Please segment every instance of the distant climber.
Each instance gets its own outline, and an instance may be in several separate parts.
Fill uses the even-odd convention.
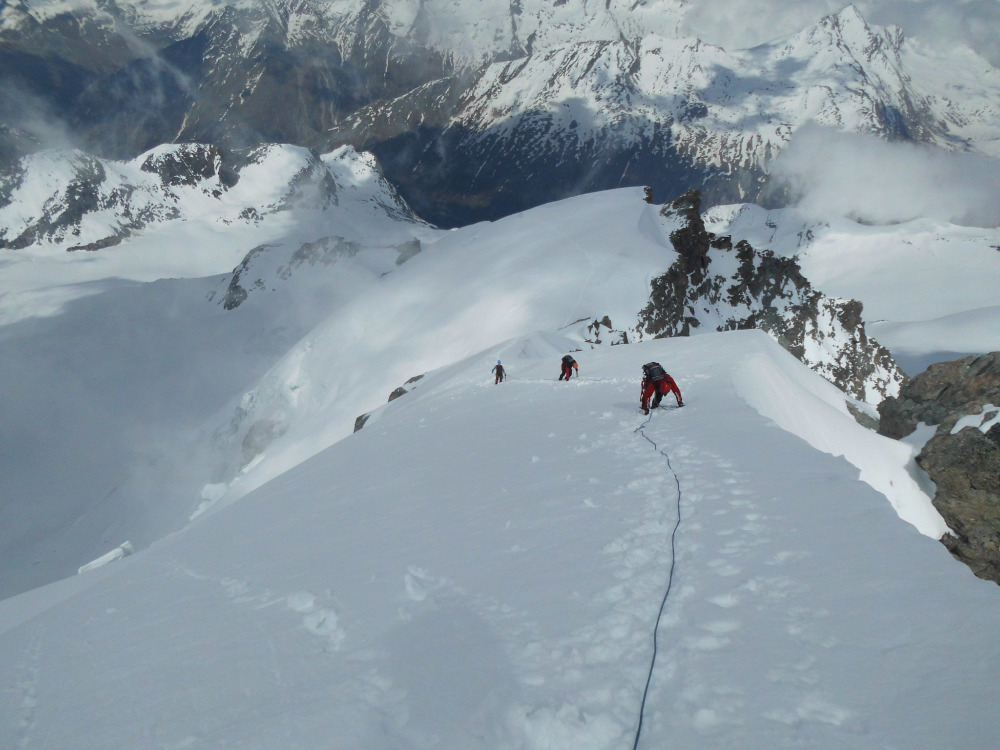
[[[671,391],[675,396],[678,408],[685,406],[679,388],[674,380],[658,362],[649,362],[643,366],[643,376],[641,386],[641,404],[644,414],[649,414],[650,408],[657,408],[661,401],[662,397]],[[649,402],[652,396],[652,403]]]
[[[495,384],[499,384],[501,382],[505,379],[505,370],[500,360],[498,360],[495,366],[491,370],[495,375]]]
[[[559,379],[569,381],[574,370],[578,372],[579,368],[578,364],[572,356],[567,354],[568,355],[563,356],[561,364],[561,373]]]

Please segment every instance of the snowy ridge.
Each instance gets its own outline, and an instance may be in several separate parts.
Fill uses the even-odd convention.
[[[88,83],[78,108],[95,143],[107,135],[131,158],[103,159],[84,151],[44,151],[0,167],[0,746],[91,750],[104,747],[417,750],[619,750],[623,748],[997,748],[1000,646],[989,624],[1000,617],[995,585],[976,578],[937,541],[947,529],[915,458],[926,428],[901,443],[873,432],[873,404],[899,377],[888,351],[912,374],[929,361],[1000,348],[1000,243],[983,156],[1000,156],[1000,72],[963,48],[931,49],[848,8],[776,43],[730,51],[683,35],[687,0],[375,0],[0,2],[0,50],[38,74],[20,82],[43,99],[61,79]],[[652,204],[693,184],[715,186],[717,200],[742,200],[766,190],[769,165],[816,159],[816,122],[825,145],[847,137],[901,188],[914,178],[859,136],[925,163],[950,203],[838,200],[835,192],[804,192],[800,210],[729,204],[683,217]],[[638,411],[640,365],[657,359],[679,382],[686,406]],[[420,220],[401,196],[416,196],[444,216],[508,216],[445,231]],[[958,415],[978,440],[999,417],[993,399]],[[659,293],[682,310],[659,331],[639,311]],[[874,382],[844,382],[845,352],[861,360]],[[556,380],[559,357],[573,351],[581,370],[569,383]],[[173,141],[269,143],[248,149],[148,144]],[[0,153],[18,141],[21,122],[0,122]],[[867,347],[860,305],[887,351]],[[935,171],[944,152],[967,152],[955,169]],[[867,196],[868,175],[837,184]],[[502,359],[508,380],[495,386],[490,368]],[[652,187],[587,192],[628,183]]]
[[[325,156],[337,201],[325,210],[278,211],[257,222],[217,223],[214,214],[166,223],[95,253],[72,253],[35,246],[8,252],[0,308],[6,336],[0,374],[9,404],[18,404],[9,417],[10,451],[24,450],[19,434],[32,434],[39,408],[75,425],[30,448],[35,459],[88,465],[86,482],[57,471],[42,478],[9,472],[10,495],[31,498],[24,510],[25,529],[65,514],[67,526],[89,529],[34,570],[49,580],[77,569],[127,538],[139,549],[213,506],[223,507],[351,434],[359,415],[373,412],[406,382],[533,331],[552,332],[585,352],[637,339],[638,314],[650,300],[651,284],[680,258],[671,237],[688,221],[647,202],[638,188],[581,196],[498,221],[445,232],[408,218],[369,160],[350,151]],[[706,228],[774,253],[772,267],[793,256],[815,282],[809,299],[830,295],[859,300],[876,315],[876,337],[888,332],[891,352],[910,368],[938,352],[940,341],[963,354],[986,350],[995,339],[993,326],[966,326],[967,320],[990,320],[991,280],[1000,272],[990,230],[918,223],[885,227],[802,223],[793,212],[768,212],[750,205],[705,213]],[[815,367],[828,367],[844,352],[864,353],[837,323],[842,305],[835,302],[813,320],[791,320],[801,329],[794,340]],[[792,288],[747,290],[754,301],[738,309],[708,295],[691,301],[704,335],[731,319],[764,314],[766,299],[785,304]],[[949,257],[962,258],[961,285],[920,310],[914,295],[930,274],[950,275]],[[18,588],[37,545],[49,543],[28,533],[9,553],[8,585]],[[711,273],[738,286],[736,253],[712,249]],[[80,439],[96,413],[114,437],[99,444]],[[756,254],[752,269],[764,284],[767,275]],[[263,179],[257,189],[285,194],[285,190]],[[871,414],[872,408],[841,394],[857,410]],[[75,515],[90,507],[93,528]],[[86,343],[99,330],[105,338],[99,346]],[[861,383],[855,395],[877,400]],[[245,176],[235,188],[254,188]]]
[[[822,747],[993,745],[1000,737],[989,713],[998,696],[992,669],[1000,655],[995,638],[979,624],[1000,617],[995,591],[952,561],[942,547],[899,521],[880,495],[856,480],[856,470],[761,417],[784,408],[790,395],[819,422],[832,445],[864,429],[824,401],[825,384],[759,332],[735,333],[602,349],[583,356],[585,374],[567,384],[554,380],[552,363],[568,342],[549,337],[518,339],[505,352],[511,378],[499,387],[486,377],[493,352],[476,355],[383,409],[377,422],[266,486],[149,549],[65,582],[0,603],[0,660],[13,682],[0,695],[0,735],[5,742],[70,748],[120,745],[147,729],[159,745],[411,749],[437,747],[612,750],[634,742],[656,615],[670,571],[677,578],[663,611],[640,745],[770,747],[803,742]],[[668,362],[685,390],[686,409],[657,411],[647,423],[633,406],[637,363],[650,359]],[[895,442],[879,438],[868,457],[897,479],[906,471],[880,449]],[[673,548],[670,530],[681,515]]]
[[[881,437],[854,419],[872,410],[820,378],[759,331],[735,331],[617,345],[660,276],[688,249],[673,238],[693,222],[650,203],[638,187],[580,196],[495,221],[444,232],[411,218],[366,155],[276,149],[286,181],[253,162],[218,197],[204,196],[169,148],[154,158],[162,191],[197,196],[190,220],[156,223],[97,253],[68,252],[46,242],[4,252],[0,373],[4,405],[0,591],[21,594],[0,601],[0,745],[87,749],[127,745],[139,736],[165,747],[493,748],[616,750],[634,742],[644,681],[652,673],[640,746],[829,747],[995,745],[997,639],[982,624],[1000,616],[994,585],[975,578],[935,540],[943,530],[907,444]],[[725,231],[814,269],[830,286],[854,284],[857,298],[887,315],[881,325],[905,325],[926,271],[950,278],[945,247],[965,264],[929,310],[959,316],[963,345],[982,347],[994,329],[961,327],[976,315],[996,270],[995,232],[933,222],[874,227],[734,205],[707,213],[703,231]],[[656,411],[649,421],[637,411],[640,365],[658,359],[680,383],[686,407]],[[289,206],[247,221],[218,222],[219,204],[235,194],[238,206]],[[652,632],[668,575],[676,580],[662,610],[659,655],[651,657]],[[570,383],[557,381],[559,357],[571,350],[582,366]],[[489,369],[500,359],[509,379],[495,386]],[[712,271],[733,271],[720,253]]]

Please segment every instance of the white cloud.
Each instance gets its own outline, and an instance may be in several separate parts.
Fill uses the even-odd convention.
[[[802,0],[791,4],[784,0],[692,0],[684,24],[684,32],[729,49],[744,48],[771,41],[796,32],[829,14],[838,12],[849,4],[840,0]],[[854,5],[871,24],[900,26],[907,36],[922,39],[935,44],[962,42],[970,46],[996,66],[1000,67],[1000,43],[996,31],[1000,26],[1000,3],[995,0],[858,0]]]
[[[801,129],[772,165],[772,174],[787,185],[803,211],[817,218],[839,215],[877,224],[893,223],[924,217],[966,225],[992,227],[1000,225],[1000,163],[977,155],[945,152],[910,143],[888,142],[874,136],[841,133],[815,127]]]

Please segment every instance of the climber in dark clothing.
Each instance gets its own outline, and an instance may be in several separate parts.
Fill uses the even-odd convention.
[[[678,408],[684,406],[680,390],[673,378],[669,375],[659,363],[651,362],[643,365],[643,375],[641,387],[641,407],[646,415],[651,408],[657,408],[663,396],[672,391],[675,396]],[[652,396],[652,403],[649,402]]]
[[[496,364],[492,369],[492,372],[495,373],[495,384],[498,384],[504,380],[505,375],[505,371],[499,359]]]
[[[569,381],[574,370],[578,371],[578,364],[572,356],[567,354],[562,358],[561,367],[561,373],[559,379]]]

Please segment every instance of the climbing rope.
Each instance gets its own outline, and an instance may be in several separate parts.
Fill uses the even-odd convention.
[[[669,455],[658,447],[656,443],[645,432],[645,427],[651,422],[652,414],[633,432],[639,434],[652,445],[655,450],[666,459],[668,467],[673,475],[676,487],[676,519],[670,537],[670,553],[671,559],[668,580],[656,619],[653,631],[653,651],[642,697],[639,713],[639,718],[632,750],[638,750],[642,727],[645,708],[658,651],[658,631],[667,600],[669,596],[672,586],[676,561],[676,537],[681,518],[681,510],[682,492],[678,474],[673,468]]]

